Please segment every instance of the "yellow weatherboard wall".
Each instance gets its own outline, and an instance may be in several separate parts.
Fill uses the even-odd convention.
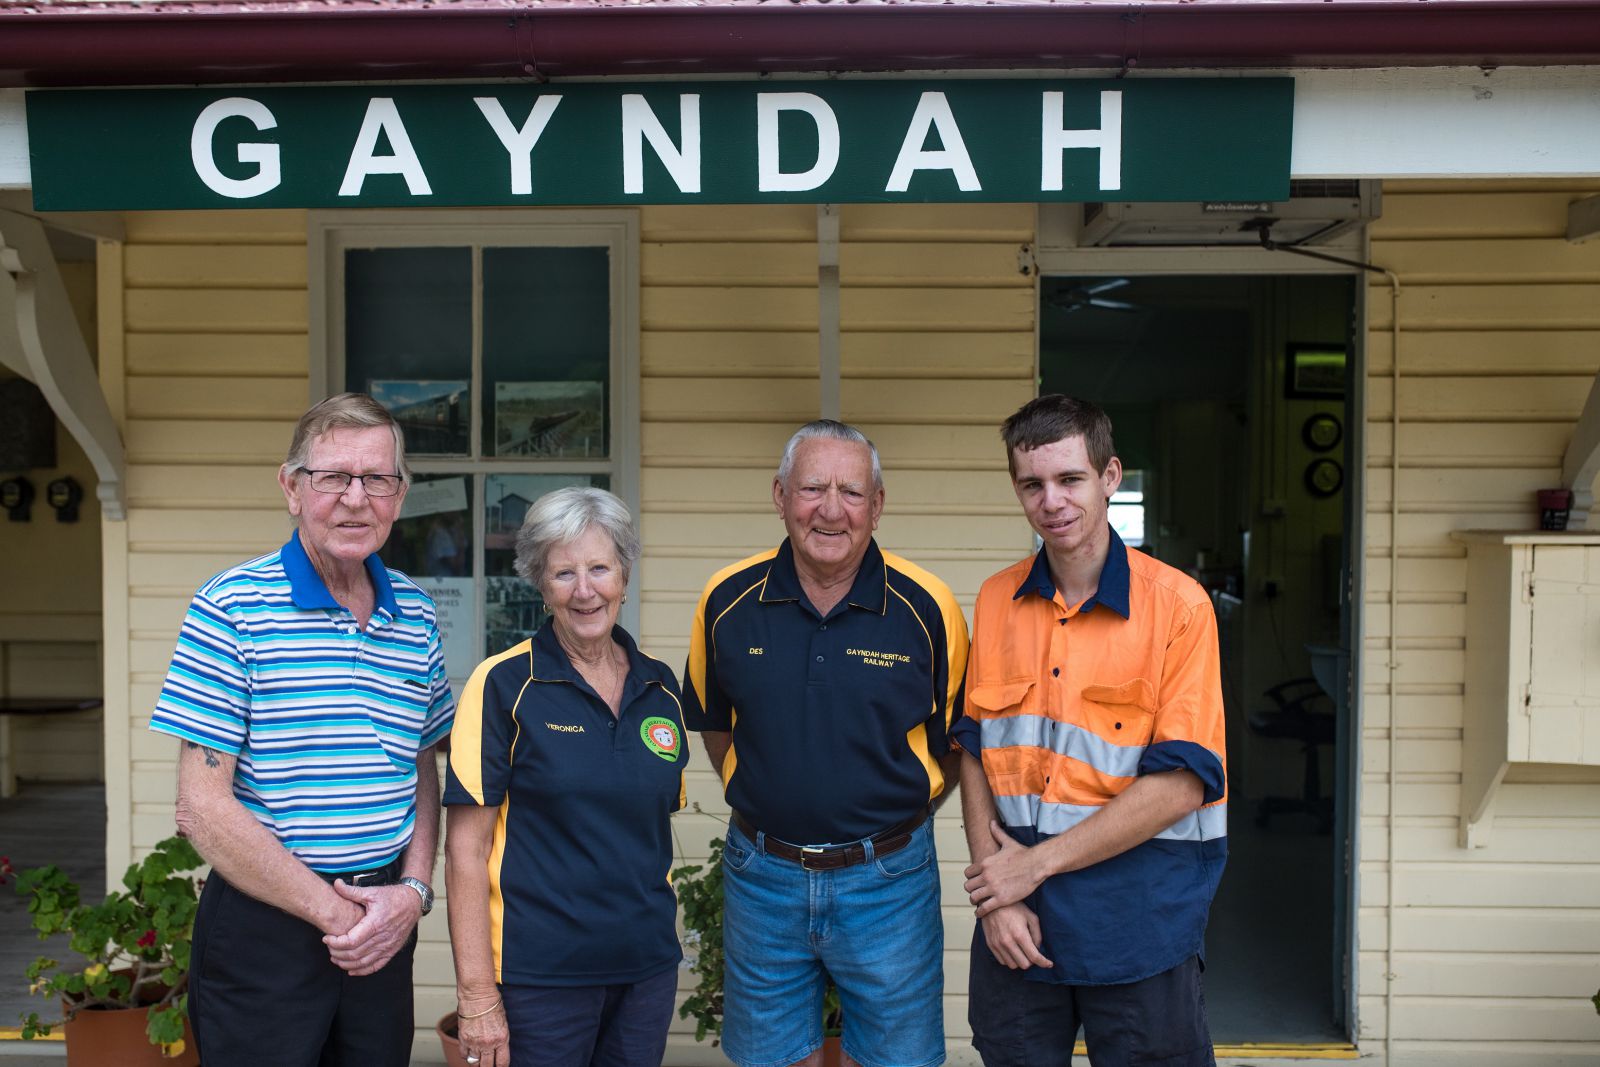
[[[1369,276],[1366,495],[1362,527],[1366,573],[1362,686],[1359,962],[1362,1049],[1378,1049],[1391,1026],[1395,1062],[1425,1066],[1590,1062],[1597,1051],[1593,1005],[1600,937],[1600,787],[1592,778],[1552,771],[1502,786],[1490,847],[1468,851],[1457,846],[1465,645],[1466,548],[1447,536],[1455,528],[1536,528],[1535,489],[1558,485],[1562,456],[1600,365],[1600,241],[1574,245],[1564,240],[1568,203],[1600,192],[1600,182],[1390,182],[1384,187],[1384,216],[1372,229],[1371,259],[1401,276],[1399,561],[1390,577],[1392,314],[1387,280]],[[1389,597],[1398,589],[1395,700],[1388,692]],[[1395,727],[1395,810],[1388,810],[1389,733]],[[1393,973],[1392,1018],[1386,1018],[1386,972]]]
[[[114,323],[103,332],[105,390],[124,417],[129,457],[129,521],[106,525],[106,616],[126,620],[108,660],[109,869],[171,832],[176,748],[146,728],[188,598],[210,573],[281,543],[289,527],[273,476],[308,394],[306,215],[301,212],[129,213],[126,244],[102,252],[102,299]],[[694,599],[713,569],[783,536],[770,504],[770,478],[786,435],[818,412],[815,208],[804,207],[642,209],[642,644],[670,663],[683,662]],[[1034,234],[1032,206],[845,208],[842,222],[843,414],[874,436],[884,454],[889,497],[881,541],[939,574],[969,603],[983,577],[1028,551],[1028,531],[1015,511],[995,430],[999,420],[1034,393],[1034,288],[1018,251]],[[424,921],[417,965],[417,1019],[426,1028],[454,1005],[444,908]],[[967,909],[959,892],[946,898],[951,954],[949,1018],[964,1037]],[[676,822],[686,861],[703,857],[718,816],[686,814]],[[948,882],[958,888],[965,847],[953,809],[939,826]],[[710,812],[725,811],[716,781],[698,760],[690,777],[690,798]],[[673,1038],[675,1059],[717,1058],[679,1022]],[[418,1058],[437,1056],[435,1039],[427,1028],[418,1034]]]
[[[642,642],[678,670],[687,654],[689,624],[703,584],[720,566],[779,543],[784,532],[771,504],[771,481],[784,443],[796,426],[818,414],[818,377],[816,208],[797,207],[646,208],[642,220]],[[887,491],[879,542],[941,576],[968,610],[983,578],[1029,551],[1030,533],[1015,504],[998,435],[998,422],[1034,394],[1035,281],[1019,252],[1033,238],[1033,206],[846,206],[841,209],[842,418],[861,427],[880,448]],[[957,1046],[967,1043],[965,987],[972,918],[961,884],[967,851],[954,803],[936,823],[946,931],[946,1026]],[[689,801],[702,807],[675,820],[685,860],[699,863],[727,817],[720,784],[701,755],[695,757],[688,783]],[[669,1063],[722,1063],[720,1052],[694,1043],[692,1025],[676,1020],[669,1046]]]
[[[1600,185],[1473,183],[1389,183],[1370,256],[1402,275],[1400,557],[1396,584],[1388,575],[1391,345],[1388,285],[1374,278],[1368,290],[1366,492],[1359,536],[1364,550],[1366,644],[1361,652],[1360,1003],[1362,1053],[1378,1053],[1388,1029],[1385,971],[1392,968],[1395,1060],[1409,1064],[1576,1062],[1593,1055],[1595,962],[1600,953],[1600,785],[1582,781],[1514,782],[1502,788],[1491,847],[1470,853],[1457,848],[1465,588],[1464,549],[1447,537],[1454,528],[1533,525],[1532,490],[1555,484],[1562,453],[1600,363],[1600,242],[1572,246],[1562,239],[1567,204]],[[272,475],[307,396],[306,218],[302,212],[130,213],[126,246],[101,246],[102,381],[129,445],[129,522],[104,524],[109,870],[171,832],[174,744],[145,729],[189,594],[211,572],[281,543],[288,526]],[[682,662],[695,596],[713,570],[782,536],[768,498],[771,474],[786,434],[818,410],[815,209],[810,206],[642,208],[642,644],[674,666]],[[945,578],[968,605],[982,577],[1027,552],[1029,539],[1006,480],[995,424],[1034,392],[1034,284],[1018,270],[1018,248],[1033,238],[1032,206],[848,206],[842,209],[843,408],[883,449],[889,498],[879,540]],[[958,875],[967,855],[954,810],[939,818],[947,939],[947,1021],[953,1055],[966,1056],[965,991],[970,916]],[[443,908],[424,923],[418,959],[418,1022],[427,1027],[453,1003]],[[707,811],[676,820],[684,861],[696,861],[720,826],[721,789],[696,756],[688,796]],[[1399,585],[1394,862],[1389,870],[1388,590]],[[678,1022],[670,1054],[674,1062],[720,1062]],[[419,1030],[418,1061],[438,1057],[433,1035]],[[1386,953],[1392,874],[1394,957]]]

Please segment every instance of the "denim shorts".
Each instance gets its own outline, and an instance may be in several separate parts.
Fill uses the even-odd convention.
[[[807,871],[796,863],[770,855],[731,824],[724,852],[725,1003],[722,1040],[724,1053],[739,1067],[788,1067],[821,1046],[824,968],[839,990],[843,1016],[842,1048],[863,1067],[933,1067],[946,1059],[943,1019],[943,931],[939,899],[939,878],[930,820],[920,825],[905,848],[878,858],[868,842],[866,862],[834,871]]]

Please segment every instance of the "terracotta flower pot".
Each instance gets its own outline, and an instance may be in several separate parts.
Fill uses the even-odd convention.
[[[824,1039],[822,1050],[822,1067],[841,1067],[843,1060],[842,1054],[841,1039],[836,1036],[829,1036]]]
[[[440,1040],[448,1067],[468,1067],[465,1057],[461,1050],[457,1035],[458,1027],[457,1012],[451,1012],[439,1020],[435,1028]]]
[[[79,1012],[63,1026],[68,1067],[106,1067],[113,1064],[123,1067],[199,1067],[199,1058],[188,1022],[184,1020],[184,1050],[174,1057],[164,1057],[162,1047],[150,1043],[146,1033],[147,1007],[116,1009],[87,1009]]]

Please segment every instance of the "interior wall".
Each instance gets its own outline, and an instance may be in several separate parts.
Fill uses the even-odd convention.
[[[1338,646],[1338,575],[1342,558],[1343,493],[1319,497],[1305,483],[1309,464],[1326,457],[1344,465],[1344,445],[1318,452],[1301,435],[1307,419],[1316,414],[1333,415],[1349,435],[1343,397],[1308,398],[1289,395],[1287,349],[1290,344],[1349,345],[1352,326],[1352,281],[1340,276],[1290,276],[1257,280],[1255,375],[1251,401],[1253,498],[1248,509],[1249,553],[1245,582],[1247,603],[1241,707],[1248,712],[1273,707],[1263,691],[1277,683],[1312,675],[1307,644]],[[1244,797],[1299,796],[1304,781],[1303,756],[1295,742],[1263,739],[1242,728],[1237,731],[1235,778],[1244,784]],[[1321,748],[1323,792],[1333,788],[1333,757],[1330,745]]]
[[[0,471],[0,479],[19,474],[29,478],[36,492],[30,523],[0,520],[0,666],[0,695],[24,698],[92,698],[101,696],[100,513],[94,468],[71,434],[57,421],[55,426],[56,458],[55,467]],[[24,781],[95,781],[103,778],[101,711],[92,711],[42,716],[0,716],[0,730],[7,734],[0,746],[0,781],[13,776]],[[62,262],[61,275],[91,354],[96,348],[95,268],[92,263]],[[77,523],[61,523],[44,498],[48,483],[69,475],[85,490]]]

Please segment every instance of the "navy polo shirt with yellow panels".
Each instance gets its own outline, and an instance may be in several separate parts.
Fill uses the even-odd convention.
[[[674,854],[668,816],[683,805],[687,753],[678,685],[669,667],[641,653],[627,632],[614,627],[612,637],[627,653],[629,668],[617,717],[575,668],[548,623],[533,637],[479,665],[463,690],[458,706],[443,803],[499,807],[489,860],[490,932],[498,983],[570,987],[634,983],[676,966],[682,955],[675,932],[676,898],[667,878]]]
[[[815,845],[856,841],[894,826],[925,810],[945,786],[937,760],[949,751],[948,732],[960,715],[967,646],[966,620],[947,586],[931,574],[871,542],[849,593],[823,617],[803,595],[789,541],[779,547],[735,564],[714,575],[701,597],[693,625],[685,688],[686,720],[693,731],[732,731],[732,743],[722,768],[728,804],[759,830],[792,844]]]

